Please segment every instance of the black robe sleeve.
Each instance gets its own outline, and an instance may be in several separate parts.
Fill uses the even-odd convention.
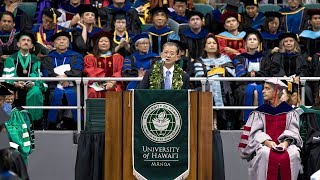
[[[29,178],[26,165],[24,162],[23,158],[21,157],[20,153],[12,149],[5,149],[0,151],[0,172],[7,171],[11,171],[18,175],[22,180],[29,180]]]

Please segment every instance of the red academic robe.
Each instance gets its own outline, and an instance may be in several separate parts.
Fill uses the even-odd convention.
[[[218,41],[219,47],[221,53],[227,55],[232,59],[237,55],[235,54],[226,53],[224,49],[225,47],[229,47],[234,49],[238,51],[240,53],[244,53],[246,52],[245,47],[244,40],[241,38],[236,39],[234,38],[230,38],[223,36],[218,35],[216,36]]]
[[[84,57],[84,68],[83,72],[85,76],[90,77],[121,77],[122,69],[122,67],[124,59],[120,54],[115,54],[97,59],[94,55],[91,54]],[[92,88],[88,87],[88,98],[104,98],[105,96],[105,91],[96,91]],[[115,87],[112,91],[122,91],[122,84],[121,82],[117,82]],[[92,82],[88,83],[92,85]]]

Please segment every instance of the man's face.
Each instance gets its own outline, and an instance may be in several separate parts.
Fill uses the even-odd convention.
[[[187,8],[187,4],[184,2],[176,2],[175,4],[174,2],[173,8],[175,11],[177,15],[181,16],[185,16],[185,13]]]
[[[143,39],[138,41],[136,49],[141,53],[144,54],[148,52],[149,50],[150,43],[148,39],[144,38],[146,39]]]
[[[167,45],[166,47],[165,45],[161,54],[161,58],[164,59],[165,59],[165,64],[169,66],[166,67],[172,67],[174,65],[175,61],[177,61],[179,57],[178,53],[177,55],[178,50],[176,46]]]
[[[262,92],[263,93],[263,97],[265,101],[272,101],[274,97],[276,92],[273,86],[267,83],[264,83],[264,88]]]
[[[313,15],[310,21],[311,26],[314,28],[319,29],[320,27],[320,15]]]
[[[161,28],[165,26],[167,22],[167,15],[163,12],[158,12],[154,14],[153,17],[153,21],[154,25],[158,28]]]
[[[28,36],[25,35],[21,37],[20,38],[17,44],[20,49],[25,50],[31,50],[29,49],[33,48],[33,44],[31,38]]]
[[[13,29],[15,25],[13,20],[11,16],[7,15],[3,15],[1,20],[0,21],[0,27],[1,31],[9,32]]]
[[[75,4],[80,4],[80,0],[70,0],[71,4],[77,5]]]
[[[69,41],[68,37],[64,36],[59,36],[61,37],[57,37],[54,41],[54,47],[58,50],[62,51],[66,50],[69,46]]]
[[[53,19],[45,15],[42,16],[42,20],[43,28],[46,30],[50,30],[54,28],[54,24]]]
[[[288,0],[288,6],[293,9],[299,6],[299,0]]]
[[[253,5],[249,5],[251,6],[246,6],[246,9],[245,7],[247,15],[252,18],[256,17],[258,13],[258,9],[259,10],[257,6]]]
[[[116,20],[115,20],[114,24],[116,32],[117,31],[118,31],[122,32],[126,30],[126,20],[124,19],[118,19]]]
[[[197,30],[201,29],[202,25],[202,21],[200,17],[196,15],[197,16],[192,16],[189,21],[189,25],[191,29],[196,30]]]
[[[83,23],[92,24],[96,23],[95,22],[95,14],[92,12],[85,12],[84,14],[83,12],[82,19],[83,19]]]
[[[232,31],[238,30],[239,24],[239,23],[236,19],[235,17],[230,17],[225,21],[225,25],[224,26],[229,32]]]

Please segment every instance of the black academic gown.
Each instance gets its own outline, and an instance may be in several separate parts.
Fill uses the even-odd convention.
[[[27,173],[27,168],[22,157],[21,157],[20,153],[10,148],[11,149],[8,149],[0,150],[0,173],[7,171],[11,171],[18,175],[22,180],[29,180],[28,171]]]

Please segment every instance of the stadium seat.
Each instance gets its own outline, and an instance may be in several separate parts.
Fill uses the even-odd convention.
[[[172,19],[170,17],[168,20],[168,25],[171,29],[177,33],[179,33],[179,23],[178,23]]]
[[[18,8],[25,12],[31,19],[32,21],[34,18],[34,16],[36,12],[37,7],[37,3],[35,2],[21,2],[23,3],[19,3]]]
[[[143,24],[141,28],[142,32],[147,32],[148,29],[154,25],[152,24]]]
[[[263,5],[259,5],[259,11],[265,13],[263,12],[272,11],[278,11],[282,8],[280,6],[271,4],[261,4]]]
[[[207,4],[197,3],[194,4],[195,10],[200,12],[204,15],[206,15],[208,13],[213,11],[214,9],[213,7]]]
[[[303,6],[307,9],[319,9],[320,8],[320,4],[306,4]]]

